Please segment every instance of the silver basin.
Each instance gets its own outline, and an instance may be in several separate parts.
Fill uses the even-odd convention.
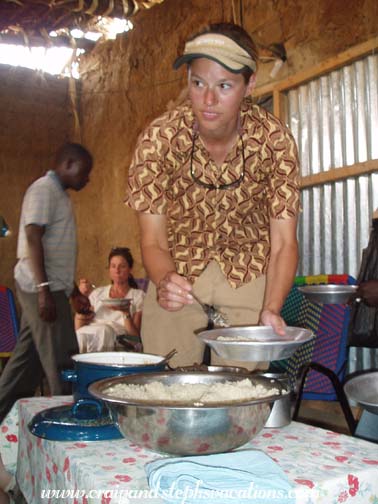
[[[298,287],[298,291],[302,293],[310,302],[322,304],[347,304],[357,291],[358,287],[357,285],[350,285],[329,284],[325,285],[310,285]]]
[[[348,398],[353,401],[366,410],[370,412],[378,415],[378,371],[371,372],[367,372],[356,376],[347,381],[344,386],[344,391]]]
[[[140,400],[129,400],[108,395],[107,388],[117,384],[136,384],[141,385],[160,380],[164,385],[191,383],[212,383],[230,381],[235,382],[247,378],[241,374],[219,373],[164,372],[124,376],[102,380],[90,385],[90,394],[106,402],[116,423],[124,437],[146,448],[159,452],[182,455],[220,453],[229,451],[245,444],[258,434],[264,426],[270,414],[272,403],[282,395],[273,394],[265,398],[245,401],[231,401],[227,403],[215,403],[204,406],[196,406],[192,404],[178,403],[147,402]],[[248,377],[254,384],[261,383],[268,389],[276,388],[280,391],[284,389],[279,381],[261,377]]]

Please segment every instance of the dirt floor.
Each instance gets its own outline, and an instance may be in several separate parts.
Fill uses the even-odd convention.
[[[347,423],[339,403],[335,401],[317,401],[303,400],[300,408],[298,421],[345,434],[350,434]],[[351,408],[355,419],[358,419],[361,413],[360,408]]]

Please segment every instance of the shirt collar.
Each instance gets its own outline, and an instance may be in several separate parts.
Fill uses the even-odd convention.
[[[65,190],[65,189],[62,184],[59,178],[55,172],[54,170],[49,170],[46,175],[52,179],[56,185],[62,189],[64,192]]]

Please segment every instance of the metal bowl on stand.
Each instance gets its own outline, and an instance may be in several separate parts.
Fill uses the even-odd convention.
[[[259,372],[256,374],[271,379],[279,380],[288,393],[283,395],[273,403],[273,406],[270,415],[265,424],[264,428],[279,428],[290,424],[292,415],[292,401],[294,401],[294,392],[290,390],[290,383],[288,375],[285,373],[279,373]]]
[[[353,297],[358,289],[357,285],[328,284],[326,285],[309,285],[298,287],[298,291],[302,293],[310,302],[322,304],[347,304]]]
[[[344,386],[344,390],[349,400],[356,402],[359,406],[368,411],[377,415],[378,415],[378,371],[371,372],[366,372],[349,379]]]

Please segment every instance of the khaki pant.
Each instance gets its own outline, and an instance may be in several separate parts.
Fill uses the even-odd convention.
[[[40,319],[38,309],[38,295],[33,293],[26,293],[17,286],[17,296],[22,309],[21,326],[16,345],[9,360],[0,377],[0,422],[4,417],[18,398],[32,397],[44,373],[47,379],[51,395],[60,395],[71,389],[70,385],[62,382],[60,376],[60,370],[72,367],[71,355],[78,353],[78,348],[69,301],[64,291],[52,292],[57,310],[57,317],[54,322],[48,323]]]
[[[163,355],[175,347],[179,351],[177,355],[170,360],[172,367],[192,365],[203,361],[204,346],[194,333],[207,328],[207,318],[199,304],[195,302],[176,312],[169,312],[161,308],[157,303],[155,285],[150,282],[147,294],[144,302],[141,334],[144,352]],[[254,281],[234,290],[229,284],[217,263],[213,260],[195,282],[194,291],[203,302],[214,305],[225,313],[231,326],[244,325],[256,325],[262,305],[265,287],[265,276],[260,277]],[[216,365],[229,365],[246,367],[250,369],[267,369],[267,363],[257,363],[226,361],[212,353],[211,364]]]

